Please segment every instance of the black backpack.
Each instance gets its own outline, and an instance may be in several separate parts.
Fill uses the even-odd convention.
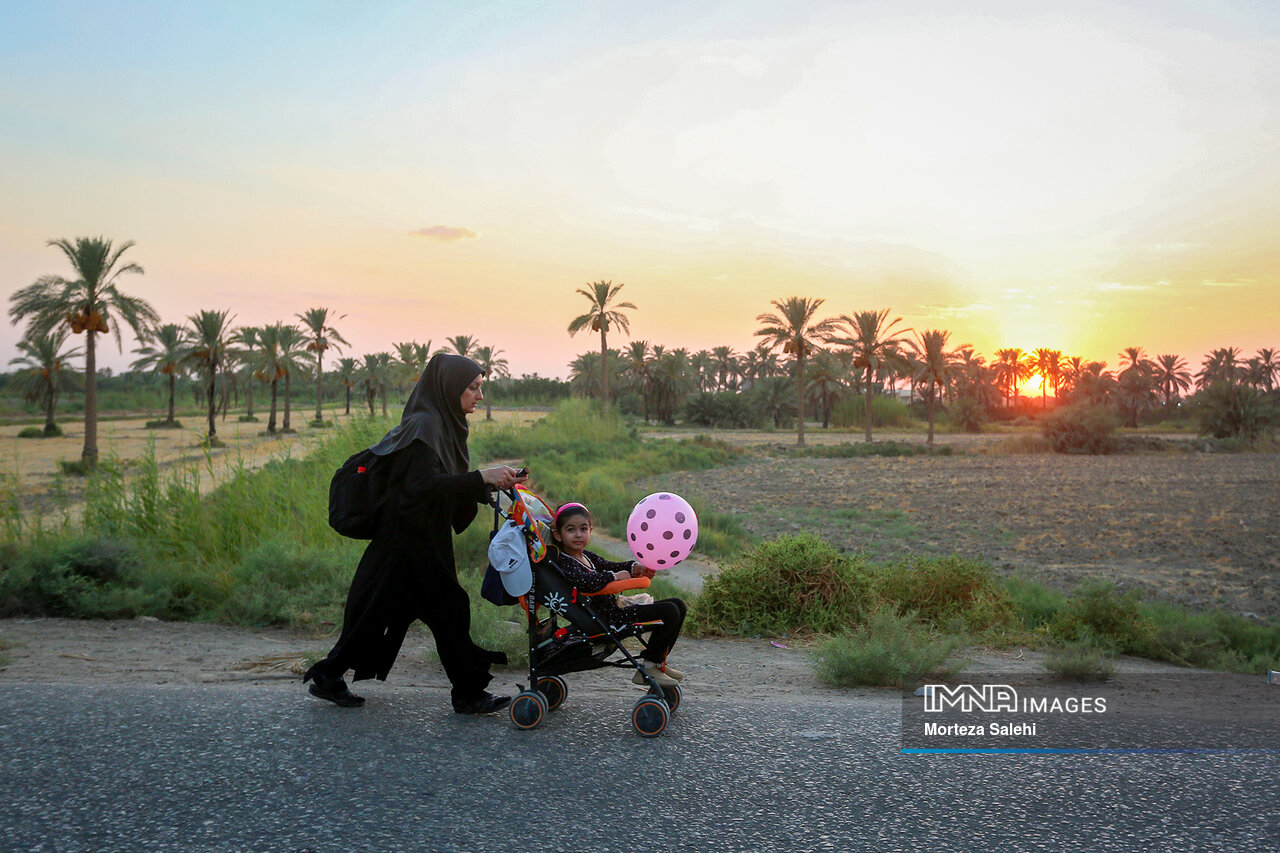
[[[390,483],[393,456],[378,456],[369,449],[364,449],[351,456],[335,473],[331,481],[329,496],[329,524],[336,531],[344,536],[357,539],[372,539],[376,533],[382,508],[391,494]]]

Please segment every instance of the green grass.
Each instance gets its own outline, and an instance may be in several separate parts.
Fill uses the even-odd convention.
[[[339,623],[347,586],[366,543],[338,536],[327,525],[327,494],[331,474],[351,453],[376,441],[393,421],[359,416],[331,429],[304,460],[281,454],[257,471],[249,471],[239,457],[207,458],[198,466],[160,468],[153,449],[128,462],[108,455],[85,478],[83,518],[76,523],[51,524],[21,515],[15,483],[0,482],[0,528],[7,543],[0,551],[0,612],[106,618],[142,615],[237,624],[312,627]],[[531,428],[480,422],[471,431],[472,464],[480,466],[511,456],[526,459],[551,501],[582,500],[592,507],[602,525],[621,527],[641,492],[621,485],[631,479],[671,470],[726,464],[735,454],[713,441],[642,443],[618,417],[579,403],[568,403]],[[478,597],[492,515],[482,508],[476,522],[455,540],[458,569],[476,604],[475,634],[510,644],[503,612]],[[702,514],[699,550],[726,552],[738,548],[746,535],[734,521]],[[225,476],[215,490],[201,489],[215,473]]]
[[[620,415],[587,401],[571,399],[531,426],[507,422],[472,438],[472,457],[517,461],[530,469],[530,487],[554,505],[573,500],[589,506],[596,527],[615,536],[624,536],[627,517],[645,492],[625,484],[664,472],[700,470],[731,464],[742,452],[728,445],[701,437],[682,441],[642,441],[636,429],[627,425]],[[739,522],[731,516],[710,512],[703,503],[695,498],[689,500],[699,518],[698,552],[715,558],[735,553],[749,538]]]

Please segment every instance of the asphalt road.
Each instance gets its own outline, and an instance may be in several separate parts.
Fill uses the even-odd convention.
[[[641,740],[630,730],[628,697],[570,701],[537,731],[516,732],[504,717],[462,718],[449,711],[443,694],[382,686],[364,709],[342,709],[307,698],[296,684],[188,687],[5,685],[0,692],[0,849],[8,851],[607,851],[1068,850],[1280,850],[1280,780],[1274,753],[1071,755],[904,755],[900,753],[898,704],[890,699],[795,705],[785,701],[722,700],[702,704],[690,693],[662,738]]]

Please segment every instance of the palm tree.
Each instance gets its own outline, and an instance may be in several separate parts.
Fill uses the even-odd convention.
[[[296,326],[276,324],[281,326],[278,339],[279,347],[279,363],[284,371],[285,388],[284,395],[284,408],[282,424],[282,432],[294,432],[291,428],[291,380],[294,375],[304,373],[308,369],[304,364],[302,348],[305,337]]]
[[[46,335],[56,326],[66,323],[74,334],[87,333],[85,348],[85,435],[81,461],[85,468],[97,467],[98,453],[96,362],[96,335],[110,330],[122,352],[119,323],[113,321],[114,314],[140,337],[143,329],[158,322],[159,316],[147,302],[118,291],[117,280],[126,273],[143,273],[142,267],[135,263],[120,265],[121,255],[135,244],[128,240],[113,249],[112,241],[101,238],[77,237],[74,243],[64,239],[51,240],[46,243],[61,250],[71,265],[74,279],[48,274],[11,295],[10,318],[15,321],[29,318],[27,336],[33,338]]]
[[[740,374],[740,369],[738,357],[729,346],[716,346],[710,351],[713,373],[717,386],[722,390],[736,390],[737,386],[736,380]]]
[[[431,356],[431,343],[429,339],[426,344],[420,344],[415,341],[392,344],[396,350],[391,371],[395,374],[397,387],[406,392],[415,385]]]
[[[1131,371],[1140,371],[1147,370],[1151,363],[1146,357],[1143,348],[1139,347],[1127,347],[1119,355],[1122,367],[1121,376]]]
[[[324,352],[331,347],[337,352],[341,352],[341,346],[349,346],[348,342],[332,327],[330,319],[330,308],[309,308],[306,312],[296,315],[309,332],[309,341],[305,350],[315,353],[316,363],[316,410],[314,424],[323,425],[322,408],[322,385],[323,369],[322,364]],[[333,318],[339,320],[346,318],[345,314]]]
[[[375,414],[375,404],[381,397],[383,417],[387,415],[387,390],[393,379],[392,373],[393,359],[389,353],[378,353],[365,355],[361,372],[368,406],[371,415]]]
[[[626,372],[640,392],[642,397],[645,422],[649,424],[650,416],[650,367],[649,342],[642,340],[630,342],[625,354],[626,362]]]
[[[1078,356],[1072,356],[1064,360],[1062,371],[1062,384],[1066,386],[1069,392],[1075,390],[1080,378],[1083,374],[1085,365],[1082,357]]]
[[[895,329],[901,318],[888,319],[889,308],[878,311],[861,311],[853,315],[841,315],[838,322],[849,334],[845,337],[833,337],[832,342],[852,349],[854,367],[862,369],[865,375],[864,393],[865,409],[865,441],[872,442],[872,416],[871,393],[874,380],[877,374],[883,375],[904,362],[899,350],[908,340],[903,336],[911,329]]]
[[[257,367],[258,357],[257,353],[260,346],[261,328],[253,326],[247,326],[237,329],[233,336],[233,343],[237,344],[239,349],[239,360],[243,368],[246,390],[246,415],[241,419],[247,421],[256,421],[253,397],[255,374]]]
[[[358,368],[355,358],[346,357],[339,359],[337,368],[340,380],[345,390],[345,414],[350,416],[351,390],[356,381]]]
[[[478,345],[478,341],[475,337],[468,335],[459,335],[446,339],[446,345],[444,350],[465,357],[471,357],[472,352]]]
[[[218,446],[215,418],[217,405],[216,387],[219,370],[225,361],[232,334],[229,324],[232,319],[228,310],[220,311],[203,310],[188,317],[189,345],[185,359],[194,365],[196,372],[204,374],[207,381],[208,426],[206,443],[210,447]]]
[[[1157,394],[1157,389],[1152,373],[1131,362],[1129,367],[1120,373],[1114,389],[1122,416],[1129,427],[1134,428],[1138,427],[1138,418],[1144,411],[1152,406]]]
[[[629,334],[629,320],[621,313],[623,309],[635,310],[636,306],[629,302],[616,303],[615,300],[624,284],[613,285],[611,281],[597,281],[575,291],[590,301],[590,311],[575,318],[567,327],[571,337],[590,324],[591,330],[600,332],[601,344],[600,373],[602,401],[607,405],[609,401],[609,379],[607,333],[610,325],[616,325]]]
[[[1157,386],[1163,394],[1166,409],[1171,406],[1172,398],[1182,392],[1188,391],[1192,385],[1192,379],[1186,360],[1175,354],[1162,354],[1157,356],[1154,363],[1153,376]]]
[[[952,362],[955,354],[946,350],[950,332],[943,330],[926,330],[917,334],[917,340],[910,343],[918,360],[918,365],[914,379],[924,385],[928,416],[928,435],[927,444],[932,446],[934,442],[935,402],[939,392],[950,382]]]
[[[1046,348],[1037,348],[1031,356],[1031,364],[1035,372],[1042,378],[1042,410],[1047,409],[1047,391],[1050,384],[1054,387],[1056,401],[1058,383],[1061,373],[1061,353],[1057,350]]]
[[[820,349],[813,356],[806,373],[806,384],[809,391],[815,398],[815,402],[822,415],[822,429],[829,428],[832,408],[845,386],[843,380],[847,373],[839,359],[828,350]]]
[[[1258,374],[1265,391],[1269,393],[1274,389],[1275,377],[1280,371],[1280,356],[1274,348],[1259,348],[1255,359],[1250,360],[1255,363]]]
[[[82,354],[78,347],[62,350],[67,340],[67,329],[56,328],[47,333],[28,335],[16,344],[20,354],[9,362],[21,368],[14,377],[15,389],[22,394],[24,401],[41,406],[45,414],[44,435],[49,436],[60,434],[55,421],[56,403],[61,392],[75,387],[81,375],[70,367],[69,360]]]
[[[714,389],[716,384],[714,358],[708,350],[701,350],[691,355],[690,364],[693,371],[697,390],[703,392]]]
[[[682,348],[667,350],[655,346],[654,361],[651,371],[653,381],[656,415],[661,422],[668,425],[674,424],[676,414],[687,395],[696,389],[696,378],[693,372],[691,360],[686,349]]]
[[[143,346],[138,349],[139,357],[131,364],[132,370],[150,370],[167,376],[169,385],[167,425],[176,426],[175,411],[176,378],[183,368],[183,363],[189,351],[189,343],[182,327],[177,324],[169,323],[161,326],[153,331],[147,333],[143,340]]]
[[[796,421],[797,425],[797,446],[805,446],[804,423],[805,366],[808,355],[819,348],[818,342],[836,330],[836,322],[829,318],[818,320],[815,316],[824,300],[820,298],[805,298],[793,296],[783,300],[771,300],[776,312],[759,314],[755,320],[764,325],[753,334],[764,338],[769,350],[781,347],[783,352],[795,356]]]
[[[509,365],[506,359],[500,357],[503,351],[486,345],[478,347],[474,350],[472,357],[475,362],[480,365],[487,378],[492,379],[510,376]],[[492,420],[490,399],[489,395],[485,395],[486,411],[486,420]]]
[[[1099,405],[1105,404],[1109,396],[1116,389],[1116,380],[1110,371],[1106,371],[1106,362],[1093,361],[1086,364],[1083,368],[1076,384],[1076,393],[1092,403]]]
[[[259,349],[257,356],[257,367],[253,374],[256,379],[269,385],[270,389],[270,406],[266,432],[275,435],[277,425],[278,396],[278,383],[285,373],[283,367],[280,363],[281,335],[284,327],[281,321],[261,327],[258,332]]]
[[[1200,388],[1204,388],[1217,381],[1223,381],[1234,384],[1237,380],[1241,371],[1239,347],[1227,347],[1213,350],[1202,362],[1202,369],[1195,375]]]
[[[761,380],[753,391],[753,395],[758,411],[765,416],[771,418],[775,429],[780,428],[782,419],[792,414],[792,390],[793,380],[785,377],[772,376]]]
[[[1020,382],[1030,377],[1033,368],[1023,359],[1023,351],[1019,348],[1006,348],[997,350],[995,366],[1000,385],[1005,390],[1006,404],[1013,405],[1016,401]]]

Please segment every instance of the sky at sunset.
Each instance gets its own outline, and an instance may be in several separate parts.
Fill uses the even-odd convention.
[[[676,348],[754,347],[757,316],[788,295],[823,297],[828,316],[886,307],[913,329],[943,328],[989,357],[998,346],[1049,347],[1116,365],[1123,346],[1181,354],[1196,366],[1211,347],[1280,348],[1280,4],[1239,0],[1180,2],[512,2],[8,3],[0,7],[0,271],[6,297],[43,274],[71,272],[49,239],[96,235],[137,242],[126,256],[147,270],[121,282],[174,323],[201,309],[231,309],[238,324],[266,324],[321,305],[347,315],[338,325],[356,355],[466,333],[503,350],[514,374],[567,375],[567,363],[599,341],[564,329],[588,304],[574,290],[600,278],[625,283],[632,333],[611,335],[611,345],[638,338]],[[21,330],[0,332],[0,357],[7,366]],[[134,357],[110,346],[99,362],[120,370]]]

